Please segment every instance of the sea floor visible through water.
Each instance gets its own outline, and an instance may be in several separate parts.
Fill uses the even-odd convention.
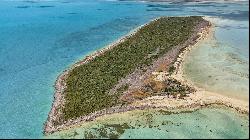
[[[58,75],[64,70],[74,63],[88,54],[103,47],[126,34],[133,29],[157,17],[164,16],[206,15],[215,17],[220,21],[226,21],[226,26],[217,26],[218,31],[216,36],[219,41],[219,46],[230,46],[228,47],[217,47],[220,51],[215,48],[201,47],[200,48],[208,48],[217,55],[213,60],[218,60],[223,61],[226,59],[233,63],[227,70],[229,64],[219,65],[204,78],[208,80],[210,74],[215,74],[220,73],[221,69],[228,71],[232,75],[224,77],[224,73],[220,75],[220,79],[227,79],[226,85],[233,85],[237,84],[239,88],[235,88],[235,86],[220,86],[216,87],[216,91],[241,91],[233,94],[240,94],[244,99],[248,97],[248,77],[241,77],[239,73],[247,76],[249,52],[248,35],[249,27],[247,23],[249,22],[249,2],[203,2],[199,3],[193,2],[167,2],[163,3],[124,1],[96,0],[0,0],[0,100],[0,138],[38,138],[43,137],[43,125],[46,120],[52,104],[54,91],[53,86]],[[208,84],[207,89],[226,81],[224,80],[219,80],[214,84]],[[207,61],[208,65],[216,66],[221,63],[212,63],[215,61]],[[204,61],[197,61],[199,68]],[[207,71],[203,64],[201,71]],[[197,84],[204,86],[203,82],[197,82]],[[218,56],[217,52],[227,55]],[[194,77],[192,81],[197,81]],[[212,79],[208,82],[214,82]],[[217,76],[211,75],[212,78]],[[190,73],[194,73],[191,69]]]
[[[243,100],[249,102],[249,39],[249,32],[245,29],[249,28],[249,21],[236,21],[228,19],[221,19],[213,17],[207,17],[207,20],[211,21],[214,25],[214,31],[212,35],[208,38],[204,40],[197,44],[187,56],[184,62],[184,75],[185,79],[189,79],[196,85],[206,90],[218,93],[226,96]]]
[[[158,138],[231,138],[229,139],[238,138],[248,138],[249,132],[249,120],[248,115],[244,114],[240,114],[230,109],[226,108],[222,106],[212,106],[193,111],[183,111],[180,113],[172,113],[163,109],[138,110],[117,114],[103,116],[92,122],[88,122],[80,126],[59,132],[58,132],[43,138],[61,138],[65,139],[70,138],[75,138],[77,139],[84,138],[141,138],[157,139]]]

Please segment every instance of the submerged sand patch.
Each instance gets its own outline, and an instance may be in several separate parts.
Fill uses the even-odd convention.
[[[58,126],[54,126],[52,119],[56,119],[59,112],[56,111],[58,106],[63,103],[63,98],[60,98],[62,93],[65,88],[65,85],[61,84],[67,74],[68,70],[58,78],[57,85],[58,89],[55,95],[55,100],[53,104],[53,107],[49,115],[49,119],[45,126],[45,133],[53,133],[53,132],[71,128],[84,122],[89,121],[95,120],[96,118],[104,115],[135,110],[143,110],[149,108],[163,108],[168,110],[181,109],[190,109],[199,108],[213,104],[221,104],[233,108],[242,113],[249,113],[248,104],[242,101],[236,99],[232,99],[215,93],[208,92],[203,89],[199,88],[195,86],[189,81],[183,78],[183,62],[185,57],[195,44],[206,37],[211,34],[211,26],[206,26],[201,28],[197,34],[192,40],[191,43],[189,42],[184,45],[190,45],[184,48],[178,48],[177,51],[181,50],[181,52],[178,56],[174,64],[174,70],[171,75],[167,70],[169,69],[161,69],[160,72],[156,70],[164,64],[165,57],[168,58],[171,53],[164,56],[157,60],[147,72],[148,75],[144,76],[144,80],[147,77],[154,76],[153,81],[165,81],[171,78],[175,79],[184,85],[194,88],[196,92],[188,93],[188,96],[180,98],[173,96],[163,96],[165,95],[157,96],[153,96],[147,97],[146,94],[139,91],[136,93],[136,97],[143,96],[142,100],[134,100],[129,104],[125,106],[118,106],[94,112],[86,116],[82,116],[77,119],[66,122],[62,125]],[[91,60],[95,57],[114,47],[115,43],[109,47],[90,56],[76,64],[72,68],[76,67],[85,63]],[[140,77],[135,80],[142,81],[143,77]],[[137,82],[139,85],[143,85],[143,83]],[[169,62],[168,66],[172,63]],[[171,56],[174,58],[176,56]]]

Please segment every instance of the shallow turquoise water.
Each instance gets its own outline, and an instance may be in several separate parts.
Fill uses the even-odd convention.
[[[248,2],[232,3],[219,3],[209,2],[200,4],[194,3],[155,3],[133,2],[115,1],[93,0],[52,0],[48,1],[24,0],[0,0],[0,90],[0,138],[37,138],[42,136],[43,123],[45,122],[52,103],[54,90],[53,85],[57,77],[62,71],[85,55],[95,50],[99,49],[120,37],[136,27],[156,17],[164,15],[207,15],[218,16],[224,19],[229,19],[236,21],[249,22]],[[248,47],[244,48],[240,46],[236,49],[242,49],[244,53],[239,55],[248,56]],[[245,33],[250,27],[243,28]],[[236,32],[241,36],[241,31]]]
[[[249,132],[249,123],[248,117],[244,115],[240,115],[232,110],[228,110],[224,108],[205,108],[192,112],[186,112],[178,114],[171,114],[168,112],[153,110],[135,111],[124,113],[120,115],[105,117],[104,119],[94,122],[86,123],[83,126],[59,132],[44,138],[74,138],[78,139],[83,138],[134,138],[132,139],[141,138],[152,139],[167,138],[231,138],[229,139],[238,138],[248,138]]]
[[[199,86],[211,91],[217,92],[225,95],[231,97],[238,98],[244,100],[249,101],[249,38],[249,21],[237,21],[228,19],[214,18],[209,19],[215,24],[215,31],[213,37],[209,38],[210,39],[204,41],[195,48],[188,56],[185,62],[184,68],[186,77],[192,81]]]

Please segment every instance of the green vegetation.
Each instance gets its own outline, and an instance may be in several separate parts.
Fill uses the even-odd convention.
[[[175,68],[173,65],[173,63],[169,68],[168,72],[171,74],[174,72]]]
[[[67,88],[65,91],[65,104],[63,110],[63,119],[66,120],[71,119],[97,111],[102,109],[111,107],[121,103],[119,100],[119,94],[109,94],[108,91],[116,85],[120,79],[131,73],[137,68],[141,68],[152,63],[152,61],[165,53],[175,46],[182,43],[188,39],[193,32],[193,30],[196,24],[203,19],[197,16],[190,17],[165,17],[152,22],[148,25],[139,30],[136,34],[130,37],[125,41],[121,43],[111,50],[108,51],[102,55],[97,57],[89,63],[80,66],[73,69],[66,80]],[[123,89],[127,89],[126,85]]]
[[[171,78],[165,81],[164,82],[165,85],[164,90],[164,94],[171,95],[173,95],[175,98],[177,95],[181,95],[179,97],[181,100],[182,98],[187,96],[187,94],[191,93],[189,92],[194,92],[195,90],[195,89],[190,87],[186,85],[184,85],[180,82],[175,79],[171,79]]]
[[[125,91],[130,87],[128,86],[130,85],[127,84],[123,85],[115,91],[119,92],[117,93],[121,93]]]
[[[179,99],[183,99],[185,97],[190,93],[194,92],[196,90],[193,88],[183,84],[177,80],[173,78],[169,78],[167,79],[163,81],[157,81],[149,79],[149,81],[143,86],[142,87],[140,92],[145,94],[140,94],[145,96],[141,96],[141,100],[142,99],[146,97],[147,97],[145,93],[150,93],[152,94],[147,96],[158,95],[172,95],[175,99],[178,96]]]

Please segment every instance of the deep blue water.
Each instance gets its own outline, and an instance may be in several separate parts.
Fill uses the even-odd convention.
[[[123,1],[85,0],[59,0],[45,1],[23,0],[12,1],[10,0],[1,0],[0,3],[0,98],[0,138],[37,138],[42,136],[43,123],[45,122],[53,100],[54,89],[53,86],[57,76],[65,69],[88,53],[99,49],[112,42],[136,27],[156,17],[164,15],[172,16],[175,15],[207,15],[218,16],[224,19],[229,19],[237,21],[249,21],[248,17],[249,13],[248,9],[249,5],[248,2],[230,3],[220,3],[208,2],[199,4],[191,3],[152,3]]]

